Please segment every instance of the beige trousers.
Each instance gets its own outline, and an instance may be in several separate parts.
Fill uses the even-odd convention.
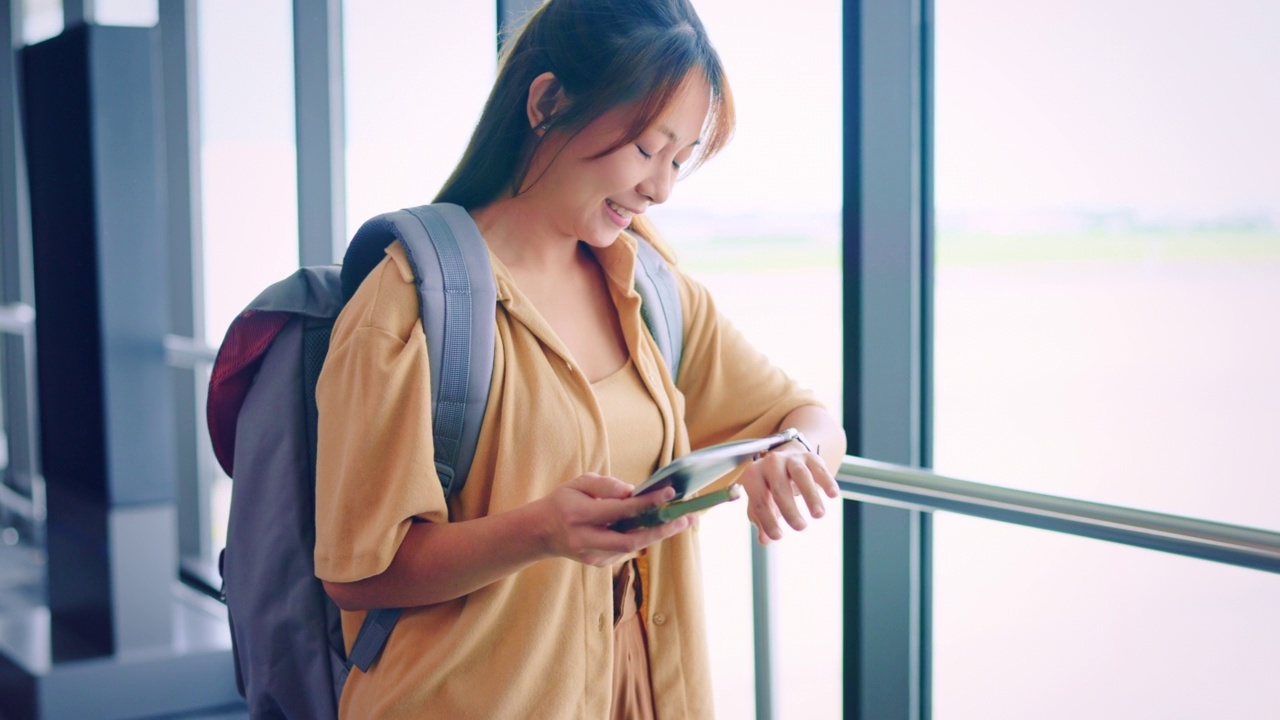
[[[647,645],[642,619],[638,611],[637,586],[639,579],[633,562],[628,560],[615,578],[614,590],[615,610],[613,667],[613,698],[611,720],[653,720],[655,716],[649,672]]]

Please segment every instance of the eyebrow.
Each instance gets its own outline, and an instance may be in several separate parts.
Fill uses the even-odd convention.
[[[679,143],[679,139],[675,133],[666,124],[660,124],[657,128],[660,132],[670,139],[674,143]],[[701,144],[701,139],[699,138],[690,143],[687,147],[693,147]]]

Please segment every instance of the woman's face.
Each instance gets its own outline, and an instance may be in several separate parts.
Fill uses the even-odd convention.
[[[594,157],[617,141],[624,133],[631,119],[625,108],[612,110],[593,122],[562,146],[555,135],[547,137],[529,171],[527,194],[547,211],[551,225],[560,234],[573,237],[600,248],[612,244],[634,216],[669,198],[680,167],[691,158],[710,107],[710,87],[699,73],[693,73],[672,99],[662,115],[631,144],[627,144],[602,157]]]

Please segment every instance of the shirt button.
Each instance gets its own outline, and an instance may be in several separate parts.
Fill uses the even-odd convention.
[[[655,625],[661,625],[665,624],[666,620],[666,616],[661,613],[655,613],[652,618]]]
[[[598,617],[598,630],[603,631],[605,628],[605,624],[606,622],[604,613],[600,613]]]

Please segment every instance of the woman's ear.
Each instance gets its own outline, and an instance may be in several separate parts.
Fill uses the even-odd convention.
[[[568,101],[562,85],[552,72],[544,72],[536,77],[530,85],[527,104],[527,112],[530,126],[540,136],[549,128],[552,121],[567,105]]]

